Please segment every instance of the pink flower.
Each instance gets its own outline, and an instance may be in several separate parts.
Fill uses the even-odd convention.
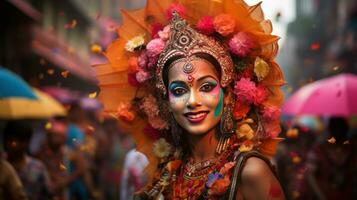
[[[129,84],[135,87],[137,87],[141,84],[137,81],[136,77],[136,74],[128,73],[128,80]]]
[[[280,115],[281,111],[282,110],[278,107],[274,106],[265,106],[263,110],[263,115],[262,115],[264,119],[264,120],[268,121],[272,121],[278,119]]]
[[[204,16],[198,21],[196,26],[197,30],[206,35],[211,35],[215,31],[213,22],[213,18],[210,16]]]
[[[151,77],[150,73],[145,71],[141,69],[136,73],[136,80],[140,83],[142,83],[149,79]]]
[[[146,49],[147,49],[146,54],[148,58],[148,63],[147,67],[150,68],[156,65],[158,58],[160,54],[163,50],[165,46],[165,42],[160,38],[157,38],[152,40],[147,44]]]
[[[159,112],[156,99],[152,95],[148,95],[148,96],[144,98],[141,105],[140,106],[141,110],[142,108],[146,114],[149,118],[157,116],[159,113]]]
[[[255,100],[256,86],[254,82],[247,78],[241,78],[240,80],[236,82],[234,89],[234,93],[236,94],[237,98],[244,102],[253,103]]]
[[[233,17],[231,15],[227,14],[221,14],[217,16],[214,19],[213,23],[216,31],[223,36],[227,36],[232,33],[234,32],[235,28],[235,21]]]
[[[173,16],[172,14],[174,10],[175,11],[181,16],[184,16],[186,11],[186,8],[182,5],[178,3],[173,3],[167,8],[166,13],[166,15],[169,21]]]
[[[264,102],[267,96],[267,91],[265,87],[263,86],[258,86],[256,89],[254,100],[254,104],[257,105],[261,104],[262,102],[263,104],[263,100]]]
[[[157,116],[149,118],[149,122],[152,127],[159,130],[168,129],[168,127],[169,127],[167,122],[162,119],[157,115]]]
[[[158,33],[163,27],[163,25],[159,23],[156,23],[152,25],[151,30],[151,37],[154,38],[158,38]]]
[[[149,124],[145,126],[143,130],[144,134],[150,138],[154,140],[158,140],[160,138],[160,134],[158,130],[154,128]]]
[[[254,41],[248,33],[243,32],[239,32],[232,37],[229,42],[229,46],[231,51],[232,52],[238,56],[242,58],[243,58],[249,55],[255,46]]]
[[[142,51],[140,55],[139,56],[137,61],[140,68],[145,69],[146,69],[148,61],[148,58],[145,51]]]
[[[161,29],[158,33],[159,38],[163,40],[163,41],[167,41],[169,39],[171,31],[171,29],[169,25],[168,25],[164,27],[162,31]]]
[[[141,109],[143,109],[148,118],[148,120],[150,124],[153,128],[161,130],[164,129],[168,129],[168,123],[162,119],[161,119],[159,115],[159,111],[156,99],[151,94],[143,99],[142,103],[140,106]]]
[[[151,40],[147,45],[146,47],[147,51],[147,56],[150,58],[158,56],[163,50],[165,46],[165,42],[160,38],[158,38]]]

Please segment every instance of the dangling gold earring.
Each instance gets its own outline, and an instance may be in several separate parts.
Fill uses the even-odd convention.
[[[229,144],[230,140],[230,138],[234,132],[235,128],[235,125],[233,117],[233,110],[232,105],[233,104],[229,103],[224,107],[220,123],[220,138],[215,152],[219,154],[226,150]]]

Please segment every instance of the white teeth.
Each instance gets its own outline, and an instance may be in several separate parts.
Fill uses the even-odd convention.
[[[196,119],[201,117],[205,115],[207,113],[201,112],[203,113],[200,113],[192,115],[193,114],[188,115],[189,118]]]

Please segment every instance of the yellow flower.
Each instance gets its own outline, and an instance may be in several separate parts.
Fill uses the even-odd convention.
[[[127,42],[125,46],[125,49],[130,52],[134,52],[135,48],[139,47],[143,45],[144,45],[145,39],[144,40],[144,35],[142,35],[134,37]]]
[[[254,136],[254,132],[252,128],[246,123],[239,125],[238,130],[237,128],[236,133],[238,137],[239,138],[240,138],[244,137],[249,140],[253,138]]]
[[[153,147],[153,151],[155,155],[159,158],[164,158],[170,155],[171,149],[172,149],[170,144],[166,142],[166,140],[162,138],[160,139],[154,143]]]
[[[242,152],[246,152],[252,150],[254,145],[252,141],[248,140],[247,140],[243,142],[239,148],[239,151]]]
[[[254,67],[254,71],[258,79],[258,81],[260,81],[264,79],[269,73],[269,67],[268,63],[264,61],[264,60],[259,57],[258,56],[255,60]]]

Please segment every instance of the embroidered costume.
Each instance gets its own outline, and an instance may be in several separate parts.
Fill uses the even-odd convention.
[[[132,11],[122,10],[123,24],[118,30],[119,38],[110,45],[105,54],[109,60],[108,64],[95,66],[101,92],[99,97],[105,106],[105,111],[116,117],[123,128],[135,137],[137,144],[137,148],[147,156],[150,164],[147,170],[151,181],[135,198],[144,199],[234,199],[236,194],[239,176],[244,160],[251,156],[260,157],[269,163],[265,156],[269,157],[273,155],[277,144],[281,139],[276,137],[280,131],[279,118],[283,96],[279,87],[285,83],[280,68],[274,60],[278,49],[278,37],[271,35],[272,28],[270,20],[266,20],[259,4],[250,7],[242,0],[163,0],[148,0],[145,8]],[[182,70],[186,74],[188,83],[195,81],[192,75],[197,69],[193,63],[198,60],[209,63],[217,67],[220,75],[220,86],[230,94],[228,103],[224,105],[221,119],[217,127],[219,134],[215,157],[196,163],[192,160],[182,130],[170,113],[167,90],[167,74],[169,69],[179,62],[183,62]]]

